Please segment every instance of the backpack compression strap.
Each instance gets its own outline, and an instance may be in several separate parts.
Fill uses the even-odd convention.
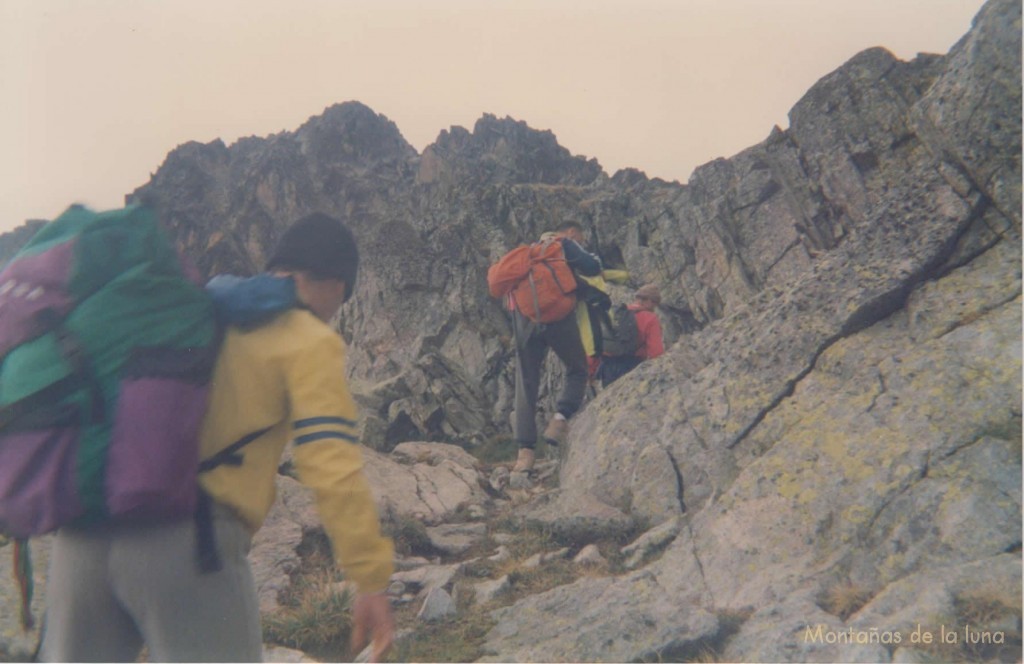
[[[243,461],[240,450],[269,431],[272,427],[265,428],[246,435],[241,438],[200,463],[199,468],[199,473],[210,471],[222,465],[240,466]]]
[[[10,426],[24,416],[59,401],[69,394],[84,387],[89,387],[90,412],[91,422],[100,422],[104,416],[104,402],[101,389],[83,346],[63,324],[55,312],[46,308],[36,315],[47,331],[54,333],[61,354],[71,367],[71,373],[43,388],[5,406],[0,409],[0,431]]]
[[[212,516],[212,498],[204,491],[200,490],[199,499],[195,516],[196,530],[197,562],[201,573],[210,573],[218,571],[222,568],[220,557],[216,545]],[[240,450],[260,437],[273,427],[267,427],[246,435],[212,456],[199,463],[198,473],[207,472],[223,465],[240,466],[243,460]]]
[[[559,280],[554,268],[547,262],[541,258],[552,243],[560,241],[556,238],[549,238],[540,242],[540,249],[537,259],[533,257],[531,251],[530,264],[530,270],[527,274],[527,278],[532,296],[534,307],[534,313],[539,319],[541,310],[539,301],[539,297],[532,271],[533,267],[539,264],[548,269],[551,274],[552,280],[563,295],[569,295],[572,291],[566,291]],[[563,249],[563,258],[564,256],[564,247]]]

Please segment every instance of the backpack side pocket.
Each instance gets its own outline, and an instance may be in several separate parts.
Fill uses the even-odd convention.
[[[142,519],[168,519],[194,514],[198,497],[199,435],[207,405],[209,365],[212,361],[206,349],[184,348],[137,349],[122,372],[107,459],[106,503],[112,518],[125,520]]]
[[[67,405],[59,405],[35,411],[19,418],[5,427],[0,435],[0,530],[21,538],[47,533],[85,513],[77,484],[77,468],[80,426],[77,408]]]

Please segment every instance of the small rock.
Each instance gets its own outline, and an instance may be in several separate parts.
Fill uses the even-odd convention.
[[[632,543],[621,550],[622,554],[628,557],[624,565],[627,569],[633,569],[638,566],[648,554],[667,545],[675,539],[679,532],[681,525],[681,518],[672,518],[645,533]]]
[[[536,568],[543,564],[559,559],[565,558],[569,552],[569,548],[562,548],[555,551],[549,552],[542,552],[534,555],[523,562],[522,567],[527,568]]]
[[[288,664],[296,664],[318,662],[301,651],[273,645],[264,645],[262,660],[266,662],[278,662]]]
[[[624,569],[632,570],[640,566],[646,556],[647,550],[637,550],[623,562]]]
[[[501,544],[508,544],[512,542],[516,539],[515,536],[508,533],[494,533],[491,537],[496,543]]]
[[[490,581],[479,583],[474,586],[476,603],[478,606],[486,604],[494,600],[509,591],[511,584],[508,575],[504,575],[498,579]]]
[[[434,588],[428,592],[418,613],[417,618],[422,621],[429,622],[439,620],[447,616],[455,613],[455,604],[448,592],[441,588]]]
[[[398,581],[392,581],[389,585],[387,589],[387,594],[393,596],[400,597],[405,593],[406,589],[406,584],[402,582]]]
[[[508,484],[509,488],[517,490],[527,490],[532,488],[533,484],[528,473],[524,472],[510,473]]]
[[[601,554],[598,548],[595,544],[589,544],[582,549],[573,560],[574,563],[586,566],[603,564],[607,561]]]
[[[448,460],[468,469],[476,469],[480,464],[473,456],[457,445],[441,443],[419,442],[405,442],[396,446],[391,453],[393,457],[413,463],[426,463],[432,466],[438,466],[442,461]]]
[[[539,462],[535,467],[534,472],[537,482],[541,482],[551,477],[557,473],[558,469],[558,462],[554,460]]]
[[[508,468],[503,466],[498,466],[491,474],[489,481],[492,488],[496,491],[501,492],[509,483],[510,472]]]
[[[528,558],[522,562],[521,567],[528,569],[538,568],[541,564],[541,558],[542,554],[538,553]]]
[[[397,558],[394,562],[394,566],[396,570],[402,571],[414,569],[431,564],[428,559],[421,557],[406,557],[404,558]]]
[[[407,588],[416,588],[424,591],[428,591],[434,588],[441,588],[449,586],[454,578],[462,569],[462,564],[452,565],[430,565],[407,571],[393,574],[391,578],[393,583],[398,582],[405,584]]]
[[[501,544],[493,555],[487,558],[488,561],[499,563],[507,561],[511,558],[511,553],[507,546]]]
[[[474,504],[469,507],[467,511],[470,518],[475,519],[484,519],[487,515],[487,511],[484,507],[480,505]]]
[[[486,536],[487,526],[482,523],[462,523],[458,524],[447,524],[426,528],[427,535],[433,547],[449,555],[459,555],[466,552],[477,542]]]

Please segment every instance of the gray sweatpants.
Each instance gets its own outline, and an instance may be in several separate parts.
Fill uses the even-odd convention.
[[[261,661],[262,641],[255,587],[247,556],[252,538],[242,523],[222,507],[214,506],[213,517],[217,546],[223,567],[219,572],[200,574],[196,562],[195,524],[192,518],[166,524],[142,526],[106,525],[92,529],[61,529],[54,540],[47,586],[46,614],[40,659],[44,661],[77,662],[135,662],[145,642],[150,661],[244,661]]]
[[[512,323],[517,326],[516,334],[519,345],[517,356],[517,372],[515,396],[514,438],[520,448],[534,448],[537,438],[536,415],[536,404],[539,391],[541,369],[548,349],[553,350],[566,368],[565,381],[556,404],[556,410],[569,419],[580,407],[584,399],[588,372],[587,359],[574,313],[557,322],[538,326],[527,321],[517,312]]]

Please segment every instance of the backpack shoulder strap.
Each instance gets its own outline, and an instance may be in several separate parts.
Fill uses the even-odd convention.
[[[213,526],[212,506],[213,500],[205,491],[200,490],[196,512],[194,517],[197,531],[196,544],[196,561],[202,573],[210,573],[218,571],[223,567],[217,548]],[[198,472],[204,473],[222,465],[240,466],[243,460],[240,450],[273,428],[267,427],[246,435],[212,456],[200,462]]]
[[[257,439],[269,431],[273,427],[267,427],[247,434],[200,463],[199,468],[200,473],[212,470],[222,465],[240,466],[242,462],[242,457],[240,452],[243,448]]]

